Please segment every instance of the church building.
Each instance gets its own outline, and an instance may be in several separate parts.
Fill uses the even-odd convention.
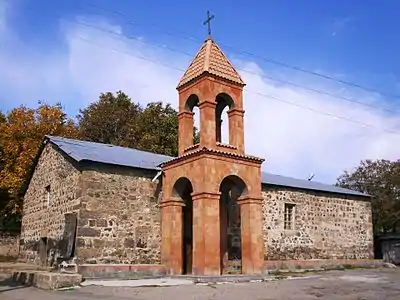
[[[243,92],[245,84],[238,73],[213,39],[208,37],[182,77],[177,87],[179,102],[179,156],[172,157],[116,146],[49,136],[45,137],[25,192],[20,245],[21,260],[50,265],[74,261],[79,267],[118,264],[128,265],[132,268],[151,268],[170,274],[220,275],[229,273],[262,274],[270,261],[359,260],[373,258],[373,235],[370,196],[344,188],[262,172],[261,167],[264,159],[247,154],[245,150]],[[229,144],[221,143],[221,113],[228,106]],[[200,117],[200,143],[193,143],[193,108],[198,106]]]

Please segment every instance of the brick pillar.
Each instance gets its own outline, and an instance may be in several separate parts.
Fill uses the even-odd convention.
[[[244,148],[244,110],[238,109],[231,109],[228,111],[229,129],[229,144],[237,147],[239,153],[244,153],[245,149]]]
[[[201,192],[192,194],[193,206],[193,274],[198,275],[221,275],[220,264],[220,220],[219,209],[220,193],[215,193]]]
[[[193,138],[194,122],[193,118],[194,114],[195,113],[187,111],[183,111],[178,114],[178,120],[179,128],[178,132],[179,140],[179,148],[178,152],[180,156],[181,155],[183,154],[185,149],[190,146],[193,145]]]
[[[262,227],[262,198],[252,197],[242,197],[238,199],[238,204],[240,205],[241,219],[242,266],[242,274],[262,274],[263,271],[264,257],[263,232]]]
[[[161,203],[162,223],[162,248],[161,250],[162,262],[166,267],[167,273],[171,275],[182,274],[183,260],[183,250],[182,241],[183,237],[182,210],[184,203],[180,198],[171,198]]]
[[[216,103],[214,102],[204,101],[199,104],[200,118],[200,145],[205,147],[212,148],[216,146],[216,128],[215,115]]]

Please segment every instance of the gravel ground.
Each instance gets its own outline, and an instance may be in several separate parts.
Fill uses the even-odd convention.
[[[73,290],[65,291],[45,291],[30,287],[9,286],[6,282],[0,283],[0,300],[72,300],[76,299],[83,300],[100,300],[104,299],[127,300],[154,300],[158,299],[187,300],[218,299],[241,300],[249,299],[254,300],[281,300],[285,299],[306,300],[322,299],[335,300],[368,300],[372,299],[387,300],[400,300],[400,268],[393,269],[353,270],[314,273],[306,273],[301,276],[292,278],[283,278],[273,281],[249,283],[235,283],[199,285],[186,285],[166,287],[122,287],[88,286]]]

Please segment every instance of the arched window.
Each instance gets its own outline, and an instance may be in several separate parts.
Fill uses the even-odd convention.
[[[193,118],[193,144],[196,144],[200,142],[200,136],[199,132],[200,124],[200,111],[198,106],[199,102],[199,99],[197,95],[193,94],[187,99],[185,106],[185,111],[189,111],[194,113]]]
[[[221,143],[228,144],[230,143],[229,136],[229,126],[228,113],[227,115],[228,110],[234,107],[234,102],[230,96],[224,93],[220,93],[222,94],[217,95],[216,100],[217,105],[216,106],[216,113],[215,117],[216,123],[216,141]]]

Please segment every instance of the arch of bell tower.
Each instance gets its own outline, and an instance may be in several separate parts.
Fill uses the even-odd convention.
[[[161,251],[162,261],[170,274],[181,274],[189,271],[197,275],[219,275],[227,270],[228,228],[229,203],[234,203],[230,200],[236,194],[235,203],[240,207],[236,210],[236,226],[240,221],[240,228],[234,232],[240,232],[240,252],[241,274],[259,274],[263,271],[264,255],[262,220],[261,174],[261,166],[263,159],[245,154],[243,92],[245,84],[238,73],[212,38],[208,36],[179,82],[177,89],[179,96],[179,156],[160,165],[163,171],[162,200],[162,244]],[[221,113],[228,106],[229,144],[221,143]],[[197,106],[200,113],[200,141],[197,145],[193,143],[194,114],[192,109]],[[176,193],[176,186],[180,186],[183,177],[187,186],[185,194]],[[240,190],[240,185],[245,186],[245,192],[239,193],[233,192]]]

